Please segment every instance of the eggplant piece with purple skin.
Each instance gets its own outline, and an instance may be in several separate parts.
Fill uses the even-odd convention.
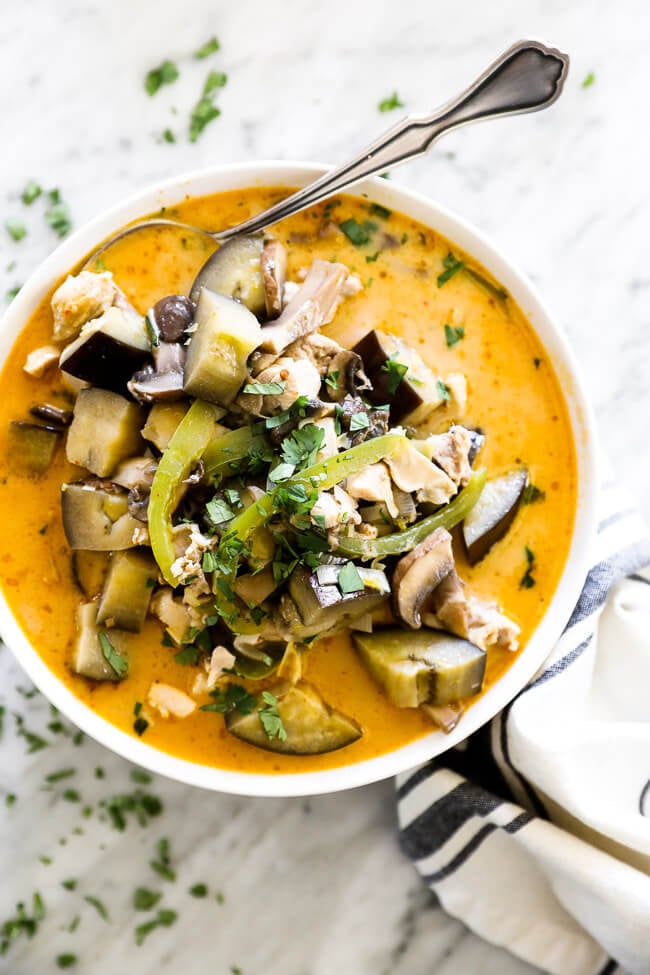
[[[59,364],[62,371],[103,389],[124,393],[128,381],[134,373],[142,367],[150,354],[150,342],[145,329],[144,320],[131,312],[112,307],[102,315],[85,326],[78,338],[64,348],[61,354]]]
[[[24,421],[13,421],[9,424],[7,440],[7,457],[12,472],[30,476],[39,476],[45,473],[51,462],[60,439],[62,428],[34,424]]]
[[[469,562],[473,565],[485,557],[494,544],[507,533],[518,511],[528,479],[527,468],[519,468],[486,483],[478,500],[463,522],[462,531]]]
[[[199,300],[202,288],[235,299],[243,304],[257,317],[263,319],[266,314],[266,298],[261,261],[261,256],[264,243],[262,235],[242,235],[234,238],[221,246],[206,262],[200,270],[191,288],[190,298],[196,305]]]
[[[301,565],[293,571],[289,580],[289,593],[297,608],[304,626],[315,633],[326,631],[346,625],[349,621],[372,611],[390,595],[390,587],[383,571],[356,566],[364,588],[353,592],[343,592],[338,584],[339,574],[347,561],[337,559],[320,566],[313,573]]]

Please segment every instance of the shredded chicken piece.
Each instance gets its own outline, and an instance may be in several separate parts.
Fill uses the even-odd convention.
[[[357,499],[384,503],[391,518],[396,518],[400,512],[394,500],[391,479],[388,468],[383,461],[369,466],[355,474],[348,476],[345,483],[345,489],[351,497]]]
[[[312,363],[321,376],[325,375],[332,360],[343,349],[338,343],[319,332],[314,332],[299,339],[288,346],[284,353],[285,356],[295,359],[306,359]]]
[[[484,650],[496,646],[511,651],[518,650],[518,636],[520,629],[515,623],[500,612],[495,602],[484,600],[466,591],[465,587],[454,569],[437,587],[428,601],[427,610],[422,613],[423,622],[427,626],[448,631],[464,638]]]
[[[41,378],[52,366],[58,362],[60,350],[53,346],[47,345],[34,350],[28,354],[23,367],[24,371],[31,376],[37,378]]]
[[[77,336],[83,325],[107,311],[114,304],[121,293],[113,281],[113,274],[109,271],[98,273],[87,271],[82,271],[76,276],[69,275],[54,293],[51,302],[54,320],[53,338],[57,341],[66,341]]]
[[[202,534],[196,525],[190,525],[190,542],[183,555],[176,559],[171,568],[172,575],[177,579],[179,584],[187,585],[192,576],[197,576],[203,579],[204,589],[201,591],[210,592],[202,570],[202,559],[205,552],[214,548],[218,542],[218,538],[211,538]]]
[[[179,689],[164,683],[154,682],[149,689],[147,696],[147,702],[160,713],[163,718],[168,718],[172,716],[178,718],[185,718],[196,710],[196,704],[191,697]]]
[[[232,669],[236,659],[234,655],[224,646],[218,645],[213,650],[209,659],[204,660],[204,672],[197,674],[192,687],[192,694],[196,696],[207,693],[215,688],[219,680],[226,676],[228,671]]]
[[[418,501],[440,505],[446,503],[457,491],[457,487],[447,474],[423,455],[411,442],[407,442],[387,458],[385,462],[389,469],[391,478],[400,489],[409,493],[415,493]]]
[[[189,608],[181,599],[174,597],[171,588],[165,587],[158,590],[152,597],[150,607],[151,613],[158,617],[177,646],[180,646],[187,632],[192,624]]]
[[[473,445],[472,433],[463,426],[457,425],[445,433],[432,435],[417,443],[417,449],[426,457],[438,465],[458,487],[465,485],[471,477],[472,471],[469,458]]]
[[[317,500],[311,510],[310,517],[316,526],[329,530],[343,526],[360,524],[361,518],[355,501],[349,494],[337,485],[330,491],[324,491],[319,493]]]
[[[133,532],[132,539],[135,546],[150,546],[150,538],[148,529],[144,524],[135,528]]]

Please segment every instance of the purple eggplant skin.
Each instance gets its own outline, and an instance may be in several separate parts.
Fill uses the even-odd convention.
[[[148,350],[138,349],[100,331],[96,331],[74,352],[61,362],[61,369],[66,372],[95,386],[125,395],[127,383],[135,372],[141,369],[150,356]]]
[[[385,367],[390,356],[383,346],[380,338],[375,330],[371,330],[354,346],[353,351],[361,357],[365,373],[372,384],[372,389],[363,393],[373,405],[381,406],[390,403],[391,422],[398,423],[422,405],[422,399],[413,386],[403,378],[394,390],[395,376]]]
[[[477,503],[463,523],[462,530],[468,561],[473,565],[483,559],[497,541],[504,537],[509,530],[520,507],[524,490],[528,481],[528,472],[526,468],[518,468],[502,476],[487,482]]]

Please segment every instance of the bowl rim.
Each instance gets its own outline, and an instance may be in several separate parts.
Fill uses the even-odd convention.
[[[176,781],[226,793],[264,797],[287,797],[330,793],[369,784],[425,763],[467,738],[491,719],[516,696],[549,656],[572,612],[587,573],[596,524],[597,474],[595,423],[574,356],[561,329],[532,283],[485,235],[464,218],[420,192],[416,192],[374,176],[350,188],[349,196],[372,195],[373,200],[422,222],[477,259],[508,290],[522,310],[551,359],[564,396],[574,438],[578,476],[577,504],[570,548],[560,580],[543,617],[525,647],[502,676],[475,702],[449,736],[437,730],[384,755],[325,770],[274,774],[235,771],[204,765],[168,754],[112,725],[86,705],[50,670],[22,630],[0,590],[0,632],[16,659],[43,694],[85,733],[129,761]],[[106,210],[77,230],[37,267],[5,313],[0,324],[0,368],[27,319],[52,286],[113,231],[162,205],[172,206],[189,197],[257,186],[302,186],[330,168],[324,163],[265,160],[214,166],[185,173],[146,186]]]

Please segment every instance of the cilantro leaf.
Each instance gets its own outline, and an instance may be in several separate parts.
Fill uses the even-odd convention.
[[[589,72],[581,83],[581,87],[586,88],[590,87],[595,81],[595,72]]]
[[[385,220],[389,218],[392,214],[391,210],[379,204],[373,202],[370,204],[369,213]]]
[[[362,579],[356,566],[353,562],[349,561],[338,571],[337,584],[343,595],[363,591],[365,587]]]
[[[439,288],[449,281],[455,274],[464,268],[465,262],[455,257],[452,252],[449,252],[443,260],[443,264],[444,270],[437,276],[437,284]]]
[[[13,218],[5,220],[5,228],[10,237],[16,242],[21,240],[26,236],[27,232],[26,227],[21,222]]]
[[[213,101],[216,90],[226,85],[227,77],[224,73],[210,72],[204,84],[202,94],[192,111],[190,117],[189,138],[191,142],[195,142],[208,124],[221,114],[220,109],[215,106]]]
[[[198,48],[194,53],[194,58],[200,60],[204,59],[220,49],[220,44],[216,36],[214,36]]]
[[[179,76],[178,68],[173,61],[165,60],[156,68],[149,71],[145,77],[144,86],[148,94],[153,97],[163,85],[172,84]]]
[[[215,496],[206,506],[206,511],[209,519],[213,525],[219,525],[232,519],[235,514],[228,504],[224,501]]]
[[[278,739],[284,742],[288,737],[278,710],[278,704],[276,696],[268,691],[263,691],[262,696],[265,705],[258,709],[259,717],[265,732],[269,740]]]
[[[173,132],[170,128],[165,128],[162,133],[162,137],[165,142],[172,144],[176,142],[176,138]]]
[[[378,105],[378,110],[383,113],[394,110],[398,108],[404,107],[404,106],[395,90],[390,96],[380,101]]]
[[[389,395],[393,395],[408,372],[408,365],[398,362],[394,357],[395,353],[382,365],[381,369],[389,374],[387,386],[387,391]]]
[[[273,483],[277,483],[286,480],[292,476],[295,470],[295,465],[288,463],[280,463],[268,473],[268,479]]]
[[[446,344],[448,348],[452,347],[465,337],[465,329],[461,326],[452,326],[448,324],[444,324],[444,329]]]
[[[210,95],[219,88],[224,87],[227,82],[227,75],[222,72],[211,71],[208,75],[204,84],[203,94],[204,98]]]
[[[29,180],[22,191],[21,198],[24,205],[31,205],[42,193],[42,189],[40,185],[33,180]]]
[[[285,462],[297,469],[310,466],[315,462],[317,454],[322,446],[325,436],[324,429],[310,422],[301,428],[294,431],[282,440],[281,453]]]
[[[100,631],[98,635],[101,650],[103,657],[119,678],[125,677],[128,672],[128,661],[115,649],[108,636],[105,631]]]
[[[526,545],[524,549],[527,565],[526,571],[520,580],[520,588],[530,589],[536,585],[536,581],[532,574],[533,568],[534,568],[535,558],[534,552]]]
[[[156,906],[162,897],[161,893],[142,887],[135,888],[133,899],[133,905],[136,910],[144,911],[149,910]]]
[[[532,483],[528,483],[525,487],[522,493],[521,503],[525,505],[534,503],[545,499],[545,492]]]
[[[56,199],[53,199],[51,194],[52,204],[46,212],[45,217],[48,224],[56,233],[61,238],[67,235],[72,227],[72,223],[68,207],[60,198],[58,191],[51,191],[57,194]]]
[[[352,433],[369,427],[369,420],[367,412],[357,412],[352,415],[350,419],[349,431]]]
[[[279,382],[257,383],[250,383],[244,386],[242,391],[244,394],[259,395],[279,395],[283,393],[286,387],[286,382],[281,381]]]
[[[200,708],[204,711],[213,711],[224,714],[234,709],[242,714],[250,714],[257,705],[257,698],[249,693],[243,685],[229,684],[225,689],[217,688],[211,692],[212,702]]]
[[[371,239],[367,229],[365,229],[355,218],[350,218],[340,223],[339,228],[348,238],[354,246],[360,247],[368,243]]]
[[[450,401],[451,397],[451,393],[449,388],[440,378],[436,382],[436,389],[442,401]]]

